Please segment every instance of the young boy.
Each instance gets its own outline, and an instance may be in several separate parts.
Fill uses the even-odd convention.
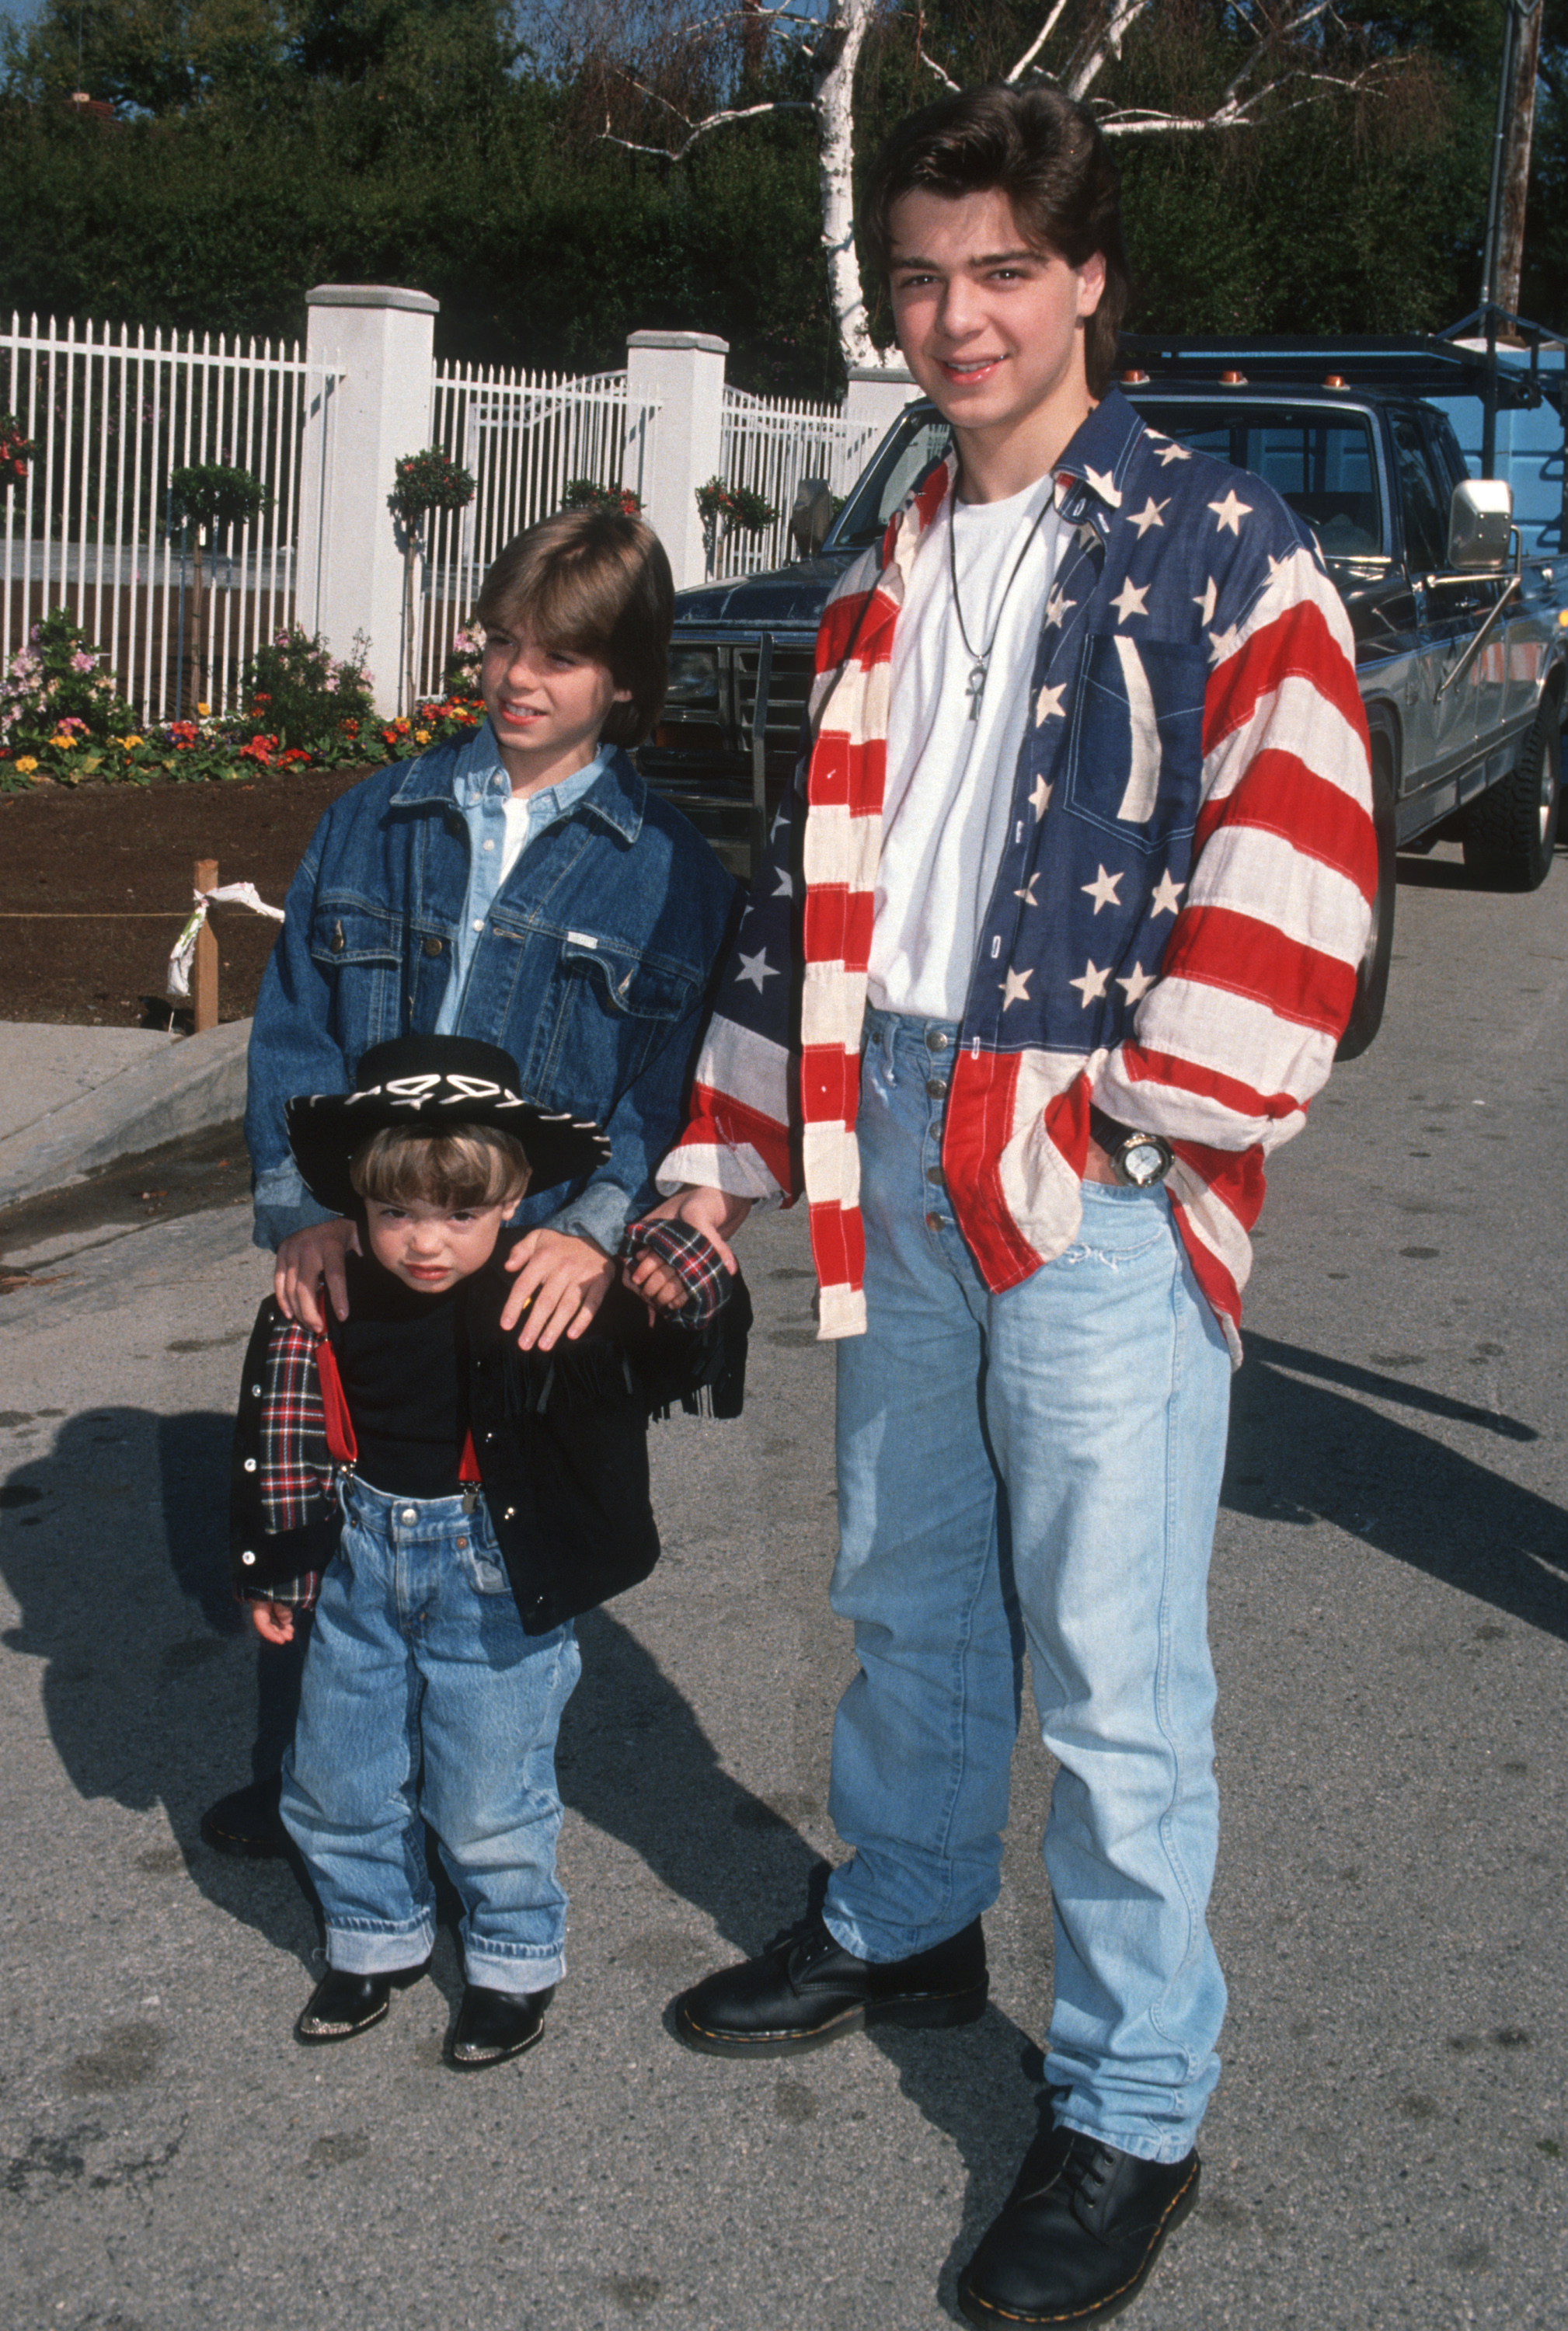
[[[544,1350],[584,1330],[611,1280],[624,1224],[652,1198],[651,1168],[674,1137],[713,968],[725,952],[736,895],[734,881],[689,822],[646,787],[625,751],[649,731],[662,702],[672,602],[669,561],[648,527],[617,513],[571,511],[541,522],[507,546],[487,575],[477,608],[487,636],[480,680],[489,718],[471,737],[380,771],[339,798],[322,818],[289,892],[284,927],[259,995],[249,1053],[246,1137],[254,1169],[256,1242],[277,1249],[276,1294],[286,1316],[316,1330],[350,1308],[344,1258],[356,1242],[353,1222],[314,1203],[288,1146],[284,1106],[292,1094],[348,1091],[366,1049],[402,1033],[461,1033],[501,1047],[518,1063],[528,1099],[603,1126],[609,1154],[565,1186],[532,1185],[517,1212],[507,1323]],[[278,1770],[298,1688],[298,1642],[262,1651],[253,1783],[210,1809],[202,1833],[218,1851],[264,1855],[283,1849],[276,1817]]]
[[[344,1261],[349,1307],[318,1335],[265,1302],[246,1359],[234,1472],[235,1582],[263,1641],[288,1643],[300,1609],[317,1606],[296,1731],[284,1765],[280,1816],[309,1870],[325,1917],[328,1969],[295,2028],[306,2045],[353,2038],[386,2016],[391,1988],[423,1971],[435,1931],[421,1816],[429,1821],[461,1900],[466,1986],[448,2055],[460,2070],[497,2065],[535,2043],[561,1971],[565,1904],[554,1868],[561,1810],[553,1759],[560,1717],[580,1672],[574,1617],[647,1575],[658,1555],[644,1446],[649,1409],[710,1385],[717,1413],[738,1406],[734,1309],[715,1333],[650,1332],[642,1307],[617,1289],[591,1333],[550,1355],[521,1349],[501,1323],[510,1292],[505,1217],[530,1187],[558,1186],[602,1162],[610,1144],[594,1127],[530,1106],[507,1054],[470,1039],[404,1038],[370,1051],[353,1092],[290,1102],[289,1133],[305,1187],[360,1234]]]

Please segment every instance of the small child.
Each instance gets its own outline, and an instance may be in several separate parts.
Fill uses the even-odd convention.
[[[326,1918],[328,1969],[295,2028],[307,2045],[354,2037],[387,2015],[390,1992],[424,1971],[434,1939],[434,1901],[423,1845],[427,1819],[460,1898],[466,1988],[447,2052],[457,2069],[499,2064],[537,2042],[562,1965],[565,1905],[554,1864],[562,1811],[553,1761],[559,1722],[580,1670],[574,1617],[649,1575],[659,1552],[649,1493],[645,1431],[651,1413],[708,1390],[715,1414],[738,1413],[747,1307],[710,1256],[691,1265],[693,1332],[659,1323],[624,1289],[613,1290],[584,1338],[527,1352],[499,1323],[512,1285],[504,1223],[525,1192],[588,1173],[609,1147],[597,1127],[525,1102],[516,1063],[501,1050],[469,1038],[406,1037],[373,1048],[361,1061],[355,1091],[292,1100],[288,1138],[314,1199],[356,1223],[359,1251],[347,1252],[349,1310],[318,1335],[264,1303],[246,1356],[234,1466],[235,1579],[261,1637],[285,1643],[300,1608],[316,1605],[294,1744],[285,1762],[280,1814],[308,1867]]]

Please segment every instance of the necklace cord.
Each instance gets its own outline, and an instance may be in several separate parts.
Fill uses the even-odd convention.
[[[949,563],[954,604],[964,648],[984,676],[997,639],[1005,613],[1007,601],[1045,516],[1053,505],[1053,497],[1049,491],[1030,529],[1003,594],[990,642],[984,650],[977,651],[969,639],[963,614],[957,578],[955,547],[957,498],[955,487],[949,516]]]

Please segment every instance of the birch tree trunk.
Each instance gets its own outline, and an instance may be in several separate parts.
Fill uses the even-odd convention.
[[[813,80],[813,109],[817,125],[822,234],[833,319],[846,367],[879,366],[888,361],[870,340],[855,246],[853,205],[853,97],[856,66],[873,18],[875,0],[832,0],[822,54],[826,61]]]

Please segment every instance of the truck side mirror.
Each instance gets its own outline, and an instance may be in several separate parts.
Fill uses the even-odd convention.
[[[1512,528],[1512,488],[1503,480],[1471,480],[1456,486],[1451,497],[1447,563],[1450,568],[1464,570],[1496,569],[1506,561]]]
[[[792,508],[789,524],[792,539],[801,557],[810,557],[822,548],[835,515],[834,499],[827,480],[817,478],[802,480]]]

